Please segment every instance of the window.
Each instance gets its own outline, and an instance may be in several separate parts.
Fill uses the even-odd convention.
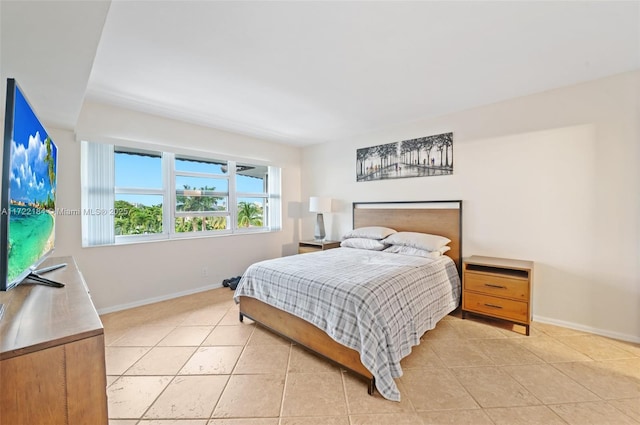
[[[227,161],[206,160],[193,158],[177,157],[175,161],[175,218],[174,229],[176,233],[216,232],[230,230],[231,221],[228,207],[229,193],[229,176],[227,172],[228,166]]]
[[[237,210],[238,228],[244,228],[261,227],[267,222],[268,190],[268,167],[264,166],[255,166],[243,163],[241,164],[236,164],[236,184],[237,202],[236,206]]]
[[[114,236],[163,234],[163,213],[164,195],[162,173],[162,154],[157,152],[148,152],[115,147],[114,153],[115,199],[113,212],[114,218]]]
[[[86,142],[82,142],[82,196],[83,218],[83,246],[89,246],[164,239],[280,230],[280,168],[241,161],[224,160]]]

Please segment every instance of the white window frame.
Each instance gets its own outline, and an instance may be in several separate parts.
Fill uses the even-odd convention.
[[[173,202],[172,213],[172,224],[170,231],[174,238],[186,238],[198,236],[216,235],[233,234],[234,226],[233,216],[231,212],[231,200],[232,196],[231,173],[232,169],[231,164],[235,161],[210,158],[198,157],[182,155],[177,155],[178,159],[191,160],[213,161],[217,162],[226,161],[228,169],[227,174],[208,173],[185,171],[178,171],[175,166],[176,155],[170,162],[170,166],[172,169],[171,190]],[[194,177],[201,177],[222,180],[227,180],[227,184],[228,192],[216,191],[211,195],[215,196],[226,197],[227,201],[227,211],[177,212],[177,189],[175,185],[177,176]],[[192,232],[175,232],[175,219],[180,216],[205,217],[226,217],[228,228],[223,230],[216,230]]]
[[[266,181],[262,184],[265,191],[261,192],[239,192],[235,191],[236,195],[235,202],[233,206],[235,210],[233,214],[234,220],[236,221],[235,226],[237,233],[250,233],[265,227],[269,227],[269,223],[271,223],[271,214],[270,201],[273,202],[269,192],[271,177],[271,167],[267,167]],[[264,199],[263,206],[263,226],[259,227],[239,228],[237,223],[238,213],[238,203],[240,198],[260,198]],[[258,165],[256,164],[251,164],[245,161],[241,161],[241,165]],[[234,174],[233,182],[235,190],[236,179]],[[237,162],[235,162],[233,168],[235,174]]]
[[[104,205],[106,199],[96,198],[95,193],[112,193],[106,201],[114,209],[116,195],[127,194],[163,195],[163,226],[162,233],[139,235],[115,235],[115,227],[113,216],[104,218],[103,226],[113,226],[112,236],[93,242],[91,232],[96,226],[87,226],[83,219],[83,246],[112,245],[146,242],[164,240],[224,236],[239,234],[273,232],[281,230],[281,195],[280,168],[251,160],[223,158],[212,155],[167,152],[163,149],[129,147],[125,144],[109,145],[112,154],[93,158],[91,146],[98,143],[83,141],[83,163],[82,168],[83,184],[83,205],[91,205],[99,201]],[[178,176],[228,179],[228,193],[220,191],[216,196],[225,196],[227,200],[227,211],[210,211],[182,213],[176,210],[177,203],[176,180]],[[115,187],[115,152],[129,152],[160,156],[162,165],[162,189],[154,189],[130,187]],[[268,166],[264,187],[266,192],[252,193],[236,191],[236,167],[238,163],[245,165]],[[261,227],[238,228],[237,218],[238,208],[238,199],[247,197],[264,198],[264,221]],[[181,216],[207,217],[220,216],[228,217],[228,228],[223,230],[211,230],[192,232],[175,232],[176,218]],[[227,174],[207,173],[175,170],[176,158],[220,162],[227,162]],[[112,181],[111,188],[101,186],[101,191],[92,191],[91,186],[96,179],[91,176],[97,174],[105,174],[100,181]],[[100,169],[108,170],[112,174],[106,174]]]
[[[162,174],[161,180],[162,188],[158,189],[131,187],[124,187],[114,186],[114,203],[117,195],[161,195],[163,198],[163,218],[162,227],[163,231],[159,233],[139,235],[115,235],[115,244],[126,243],[130,243],[139,240],[151,241],[156,240],[162,240],[166,239],[167,219],[165,212],[165,205],[168,199],[165,192],[166,181],[165,162],[165,156],[163,152],[152,150],[133,149],[121,146],[114,146],[114,180],[116,176],[115,165],[115,155],[122,153],[139,154],[160,157]]]

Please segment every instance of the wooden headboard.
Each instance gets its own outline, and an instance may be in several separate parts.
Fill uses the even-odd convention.
[[[408,231],[441,235],[451,239],[450,250],[445,254],[453,259],[457,266],[459,274],[461,272],[462,250],[462,201],[457,199],[452,201],[420,201],[398,202],[353,202],[353,228],[372,226],[384,226],[400,231]]]

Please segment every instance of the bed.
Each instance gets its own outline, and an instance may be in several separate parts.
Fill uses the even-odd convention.
[[[353,229],[382,226],[402,232],[416,232],[440,235],[450,239],[449,250],[443,257],[425,258],[350,248],[341,248],[263,261],[248,267],[233,296],[240,307],[240,320],[246,317],[353,372],[367,381],[370,395],[377,389],[384,398],[400,401],[400,394],[393,379],[402,375],[400,360],[411,352],[411,347],[417,345],[424,332],[434,328],[437,322],[457,307],[460,301],[461,236],[462,201],[432,201],[428,202],[353,203]]]

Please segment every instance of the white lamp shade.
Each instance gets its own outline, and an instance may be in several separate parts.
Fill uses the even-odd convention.
[[[331,212],[332,199],[327,197],[310,197],[309,206],[309,211],[319,213],[327,212]]]

